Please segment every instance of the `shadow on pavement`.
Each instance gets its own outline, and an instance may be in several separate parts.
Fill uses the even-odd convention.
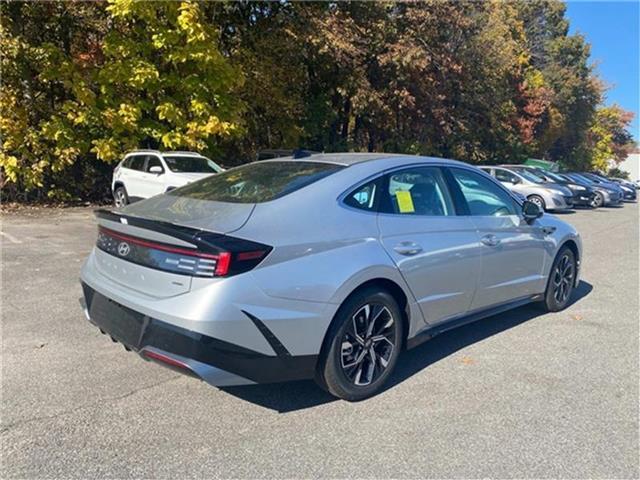
[[[405,352],[401,355],[386,389],[390,389],[436,362],[453,354],[461,349],[512,328],[546,313],[533,303],[507,312],[468,324],[441,334],[413,349]],[[338,400],[320,388],[312,380],[283,383],[220,388],[227,393],[250,402],[282,413],[286,413],[313,407]],[[582,281],[574,291],[570,306],[587,296],[594,288],[590,283]]]

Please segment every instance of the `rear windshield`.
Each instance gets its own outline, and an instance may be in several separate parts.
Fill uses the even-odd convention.
[[[206,157],[196,156],[180,156],[164,155],[165,161],[170,170],[174,172],[203,173],[219,173],[222,169],[216,163]]]
[[[169,195],[205,200],[235,203],[257,203],[270,201],[288,194],[319,180],[343,168],[337,165],[311,162],[271,161],[267,162],[258,162],[238,167],[170,191]]]

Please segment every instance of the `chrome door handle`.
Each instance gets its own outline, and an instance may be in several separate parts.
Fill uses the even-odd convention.
[[[499,245],[500,241],[496,236],[492,234],[484,235],[481,239],[481,241],[484,245],[493,247]]]
[[[415,255],[419,253],[423,250],[421,246],[414,242],[408,241],[406,242],[402,242],[394,247],[394,251],[399,254],[409,256]]]

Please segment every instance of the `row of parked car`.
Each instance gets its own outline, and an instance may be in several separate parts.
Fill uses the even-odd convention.
[[[480,168],[494,177],[517,195],[534,203],[544,211],[561,211],[579,207],[593,208],[618,205],[625,201],[637,201],[636,185],[623,179],[606,177],[594,173],[580,172],[554,173],[537,167],[521,165],[480,166]],[[168,152],[161,152],[153,150],[140,150],[128,153],[114,171],[112,189],[115,205],[120,208],[133,201],[150,197],[165,192],[210,175],[221,172],[223,168],[211,160],[197,153],[184,151]],[[285,155],[291,151],[274,151],[258,156],[261,160]]]
[[[627,201],[637,201],[637,185],[623,179],[606,177],[595,173],[585,172],[577,172],[555,173],[537,167],[522,165],[501,165],[499,166],[480,166],[480,168],[491,175],[516,194],[534,203],[544,210],[549,211],[561,211],[579,207],[596,208],[604,206],[615,206]]]

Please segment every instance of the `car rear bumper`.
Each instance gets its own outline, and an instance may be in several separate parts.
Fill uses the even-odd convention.
[[[214,386],[226,386],[308,379],[314,377],[318,355],[291,355],[285,350],[274,355],[269,355],[235,344],[177,326],[151,317],[120,304],[95,290],[82,281],[84,297],[85,313],[89,321],[114,340],[148,360],[152,360],[182,373],[199,378]]]

